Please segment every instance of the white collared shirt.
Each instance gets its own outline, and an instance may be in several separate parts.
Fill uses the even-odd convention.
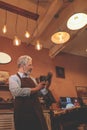
[[[14,98],[18,96],[30,96],[31,92],[31,88],[21,88],[21,83],[20,79],[17,75],[16,73],[15,75],[11,75],[9,78],[9,89],[13,97]],[[23,76],[23,73],[18,72],[18,73],[22,79]],[[35,79],[31,77],[35,83],[36,85]]]

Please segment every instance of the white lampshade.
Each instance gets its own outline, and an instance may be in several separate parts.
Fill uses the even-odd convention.
[[[51,37],[52,42],[56,44],[62,44],[66,42],[70,39],[70,37],[69,33],[65,32],[56,32],[58,33],[54,33]]]
[[[0,52],[0,64],[5,64],[10,62],[11,60],[11,59],[10,55],[6,54],[8,53]]]
[[[76,30],[80,29],[86,25],[87,23],[87,14],[83,13],[77,13],[73,15],[68,19],[67,23],[67,27],[71,30]]]

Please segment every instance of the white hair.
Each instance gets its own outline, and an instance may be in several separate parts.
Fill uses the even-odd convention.
[[[19,57],[17,62],[18,68],[25,65],[30,61],[32,61],[32,58],[30,56],[26,55],[22,56]]]

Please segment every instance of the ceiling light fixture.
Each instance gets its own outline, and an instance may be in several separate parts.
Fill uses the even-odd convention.
[[[7,9],[5,12],[5,21],[4,25],[2,29],[2,32],[5,34],[7,31]]]
[[[16,36],[15,36],[13,41],[13,45],[17,46],[21,45],[21,40]]]
[[[0,64],[5,64],[10,62],[11,60],[11,59],[10,55],[6,54],[8,53],[0,52]]]
[[[83,28],[87,23],[87,14],[83,13],[77,13],[73,15],[68,19],[67,23],[67,27],[71,30],[77,30]]]
[[[61,32],[54,33],[51,37],[51,41],[56,44],[62,44],[67,42],[70,38],[70,34],[69,33],[60,31]]]
[[[39,51],[40,50],[42,49],[42,45],[38,39],[36,43],[35,49]]]
[[[28,19],[27,17],[27,22],[26,26],[25,37],[28,38],[30,37],[30,33],[28,31]]]
[[[15,36],[13,41],[13,45],[18,46],[21,44],[21,40],[17,37],[17,30],[18,18],[18,14],[16,18],[15,31]]]

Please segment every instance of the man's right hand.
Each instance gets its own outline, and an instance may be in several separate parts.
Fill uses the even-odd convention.
[[[38,84],[37,85],[35,88],[31,88],[31,93],[34,93],[40,90],[46,86],[46,82],[44,81],[43,81]]]

